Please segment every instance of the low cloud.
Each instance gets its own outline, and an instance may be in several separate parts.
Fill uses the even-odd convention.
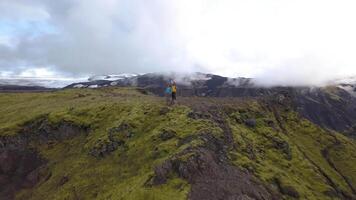
[[[174,0],[169,2],[162,0],[89,0],[83,1],[63,0],[59,1],[47,0],[1,0],[0,5],[0,74],[20,74],[35,68],[51,70],[57,74],[85,75],[123,73],[172,72],[182,73],[199,71],[234,77],[242,76],[255,78],[259,84],[270,85],[319,85],[331,80],[346,76],[356,75],[356,28],[353,21],[356,17],[354,1],[348,0],[283,1],[277,0],[253,0],[249,1],[223,0],[219,1],[209,0]]]

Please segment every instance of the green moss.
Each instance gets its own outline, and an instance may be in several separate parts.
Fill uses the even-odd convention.
[[[345,191],[351,195],[352,192],[338,172],[333,169],[321,153],[323,149],[333,141],[332,137],[325,131],[305,120],[301,120],[297,114],[290,111],[280,111],[282,115],[283,123],[285,131],[275,125],[278,124],[271,113],[265,112],[265,115],[253,115],[256,119],[257,124],[256,128],[251,129],[236,121],[236,115],[229,116],[230,122],[234,136],[235,142],[238,148],[229,154],[236,166],[242,167],[256,174],[262,180],[268,184],[275,184],[276,177],[287,186],[298,192],[301,199],[332,199],[332,197],[327,195],[328,191],[332,191],[332,186],[323,173],[329,177],[339,190]],[[331,150],[331,156],[336,165],[350,181],[354,184],[355,171],[356,166],[351,166],[354,161],[352,151],[356,150],[354,142],[337,133],[333,133],[338,137],[342,137],[343,141],[349,145],[340,145],[337,149]],[[285,155],[289,150],[291,159],[288,159]],[[273,126],[270,126],[266,121],[273,121]],[[242,119],[246,113],[242,113]]]
[[[16,134],[23,124],[34,119],[39,116],[48,116],[49,122],[55,124],[65,121],[90,127],[88,136],[82,136],[69,140],[49,145],[36,146],[40,153],[48,162],[48,170],[51,174],[49,179],[33,188],[25,190],[17,195],[18,199],[152,199],[186,199],[190,186],[186,182],[178,178],[170,179],[168,183],[161,186],[149,187],[144,185],[152,174],[154,166],[187,147],[177,147],[178,139],[197,134],[208,130],[216,134],[221,134],[221,129],[206,120],[193,120],[187,117],[190,108],[183,106],[177,106],[173,108],[169,108],[169,112],[161,115],[160,110],[165,107],[163,99],[139,94],[135,89],[105,89],[103,90],[66,90],[52,93],[20,94],[0,94],[0,111],[6,113],[5,117],[0,119],[0,134]],[[111,128],[117,127],[123,123],[129,123],[132,127],[133,136],[125,140],[125,148],[120,148],[102,158],[95,158],[89,154],[90,150],[108,142],[108,135]],[[165,141],[155,139],[161,130],[168,128],[178,134],[175,138]],[[194,140],[185,145],[199,145],[199,141]],[[61,183],[62,178],[67,177],[69,182]]]
[[[66,141],[34,146],[48,162],[47,171],[51,176],[33,188],[24,190],[17,195],[17,199],[186,199],[191,186],[187,182],[173,175],[166,184],[159,186],[147,186],[147,182],[152,176],[154,167],[189,147],[203,146],[204,142],[199,135],[208,133],[219,139],[224,139],[224,133],[217,123],[207,119],[192,119],[187,116],[191,109],[187,106],[166,107],[163,98],[143,95],[134,88],[106,88],[95,90],[66,90],[44,93],[0,94],[0,112],[4,114],[0,119],[0,135],[16,134],[25,124],[40,118],[47,117],[50,123],[55,124],[65,121],[81,126],[89,127],[89,133]],[[293,190],[298,193],[301,199],[333,199],[327,194],[334,189],[325,176],[330,178],[337,189],[351,194],[350,184],[355,188],[356,178],[356,145],[354,141],[337,133],[330,133],[301,118],[298,114],[284,108],[276,109],[280,116],[280,122],[277,122],[275,115],[256,100],[226,100],[210,99],[216,105],[221,105],[221,109],[232,132],[234,145],[230,148],[229,157],[232,163],[240,168],[246,169],[254,174],[266,184],[275,188],[282,187]],[[89,154],[91,150],[106,144],[110,141],[109,131],[123,124],[130,124],[130,137],[118,134],[116,139],[124,141],[124,147],[97,158]],[[175,132],[175,136],[167,140],[159,139],[163,129]],[[242,122],[247,119],[256,119],[256,127],[250,128]],[[195,154],[187,153],[178,158],[185,161]],[[328,147],[329,161],[321,153]],[[293,198],[285,194],[286,199]],[[203,99],[198,99],[199,105]],[[339,145],[334,145],[336,140]],[[190,102],[185,105],[194,104]]]

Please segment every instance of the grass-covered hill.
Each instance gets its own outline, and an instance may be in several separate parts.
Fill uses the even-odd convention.
[[[356,199],[356,141],[334,131],[322,128],[303,118],[295,110],[288,98],[276,99],[272,96],[260,98],[231,98],[185,97],[179,99],[179,104],[171,107],[166,106],[164,99],[134,88],[108,88],[98,89],[71,89],[52,92],[30,93],[5,93],[0,95],[0,199],[50,200],[79,199],[203,199],[348,199]]]

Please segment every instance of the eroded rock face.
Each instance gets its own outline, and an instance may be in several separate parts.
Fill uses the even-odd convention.
[[[335,93],[330,94],[324,91],[320,90],[303,94],[294,97],[294,103],[297,107],[297,111],[302,114],[302,116],[308,119],[314,123],[318,125],[344,133],[348,136],[356,138],[356,132],[353,128],[354,125],[356,125],[356,98],[349,93],[341,89],[336,89]]]
[[[38,144],[42,144],[50,142],[56,142],[78,136],[78,135],[87,133],[88,129],[77,126],[68,122],[64,122],[54,125],[49,124],[47,120],[43,118],[27,124],[24,127],[19,133],[13,136],[4,136],[0,137],[0,199],[13,199],[16,192],[24,188],[30,188],[34,186],[42,180],[47,180],[50,175],[46,167],[47,161],[30,145],[33,143]]]
[[[107,140],[98,140],[94,148],[90,150],[89,154],[97,158],[101,158],[106,156],[118,149],[120,147],[124,147],[125,145],[126,140],[127,140],[135,135],[134,134],[132,130],[133,129],[131,125],[126,123],[123,123],[118,126],[112,128],[108,131],[108,135]]]
[[[305,118],[323,128],[331,129],[339,132],[349,137],[356,138],[356,129],[354,129],[356,122],[356,98],[348,92],[340,88],[335,87],[331,88],[285,88],[282,87],[278,88],[273,88],[268,96],[263,96],[263,99],[270,104],[275,104],[272,106],[282,106],[286,109],[292,110],[299,113],[301,117]]]
[[[13,150],[5,150],[0,152],[0,180],[1,184],[0,191],[0,199],[12,199],[15,192],[22,188],[29,188],[35,185],[39,180],[40,167],[45,163],[45,160],[40,157],[37,152],[30,150],[21,151]]]
[[[176,174],[179,177],[188,181],[191,185],[191,190],[189,194],[189,199],[196,200],[204,199],[208,200],[225,199],[280,199],[278,193],[274,192],[262,184],[254,175],[247,171],[242,170],[230,164],[227,155],[227,147],[223,141],[208,133],[204,133],[196,136],[205,143],[202,147],[189,147],[161,164],[154,168],[154,175],[150,181],[150,184],[154,186],[157,185],[164,184],[171,178],[172,174]]]
[[[34,141],[42,143],[46,143],[52,141],[60,141],[73,138],[80,135],[89,133],[88,132],[88,127],[84,127],[78,126],[70,122],[67,122],[63,121],[59,123],[54,125],[49,123],[47,119],[43,118],[34,122],[29,123],[21,130],[20,135],[23,137],[27,138],[28,141]]]
[[[208,200],[225,199],[278,199],[278,195],[272,193],[264,186],[250,173],[239,169],[226,163],[218,161],[219,159],[215,153],[206,149],[200,148],[185,152],[187,154],[191,153],[193,154],[184,160],[177,158],[163,162],[163,163],[155,168],[155,176],[152,181],[152,185],[158,185],[166,183],[169,178],[170,174],[174,173],[186,180],[191,184],[191,190],[189,194],[189,199],[196,200],[204,199]]]
[[[263,185],[259,183],[255,177],[251,174],[240,170],[235,167],[229,165],[219,164],[217,162],[213,162],[213,155],[208,153],[209,152],[204,152],[199,158],[195,158],[191,163],[195,163],[193,169],[198,170],[201,168],[203,169],[199,175],[191,178],[192,184],[192,188],[189,197],[191,199],[237,199],[273,199],[273,197]]]

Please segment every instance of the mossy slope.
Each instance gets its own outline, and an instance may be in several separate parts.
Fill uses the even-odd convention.
[[[148,183],[154,174],[154,167],[189,147],[202,146],[202,141],[195,135],[207,132],[217,138],[224,139],[226,131],[217,118],[221,118],[232,133],[233,143],[229,148],[229,158],[231,163],[237,167],[249,171],[254,174],[271,189],[282,193],[284,199],[334,199],[351,198],[356,187],[356,145],[354,141],[340,134],[322,129],[302,118],[290,109],[280,105],[272,106],[256,100],[191,98],[182,99],[181,106],[165,107],[163,99],[148,95],[144,95],[132,88],[107,88],[96,90],[67,90],[45,93],[0,94],[0,136],[17,134],[25,124],[44,117],[54,125],[64,121],[89,128],[88,135],[82,135],[72,139],[48,144],[38,144],[34,146],[47,161],[46,169],[51,175],[42,180],[33,188],[24,189],[16,195],[17,199],[186,199],[191,188],[187,181],[173,174],[165,185],[153,186]],[[124,124],[129,127],[129,135],[119,138],[120,144],[114,148],[102,148],[111,145],[112,141],[110,131]],[[190,112],[199,112],[200,109],[205,114],[190,118]],[[93,156],[92,150],[106,151],[100,156]],[[169,131],[175,133],[166,138],[162,137],[162,133]],[[251,125],[245,122],[251,119],[256,123]],[[185,138],[193,138],[181,144]]]

